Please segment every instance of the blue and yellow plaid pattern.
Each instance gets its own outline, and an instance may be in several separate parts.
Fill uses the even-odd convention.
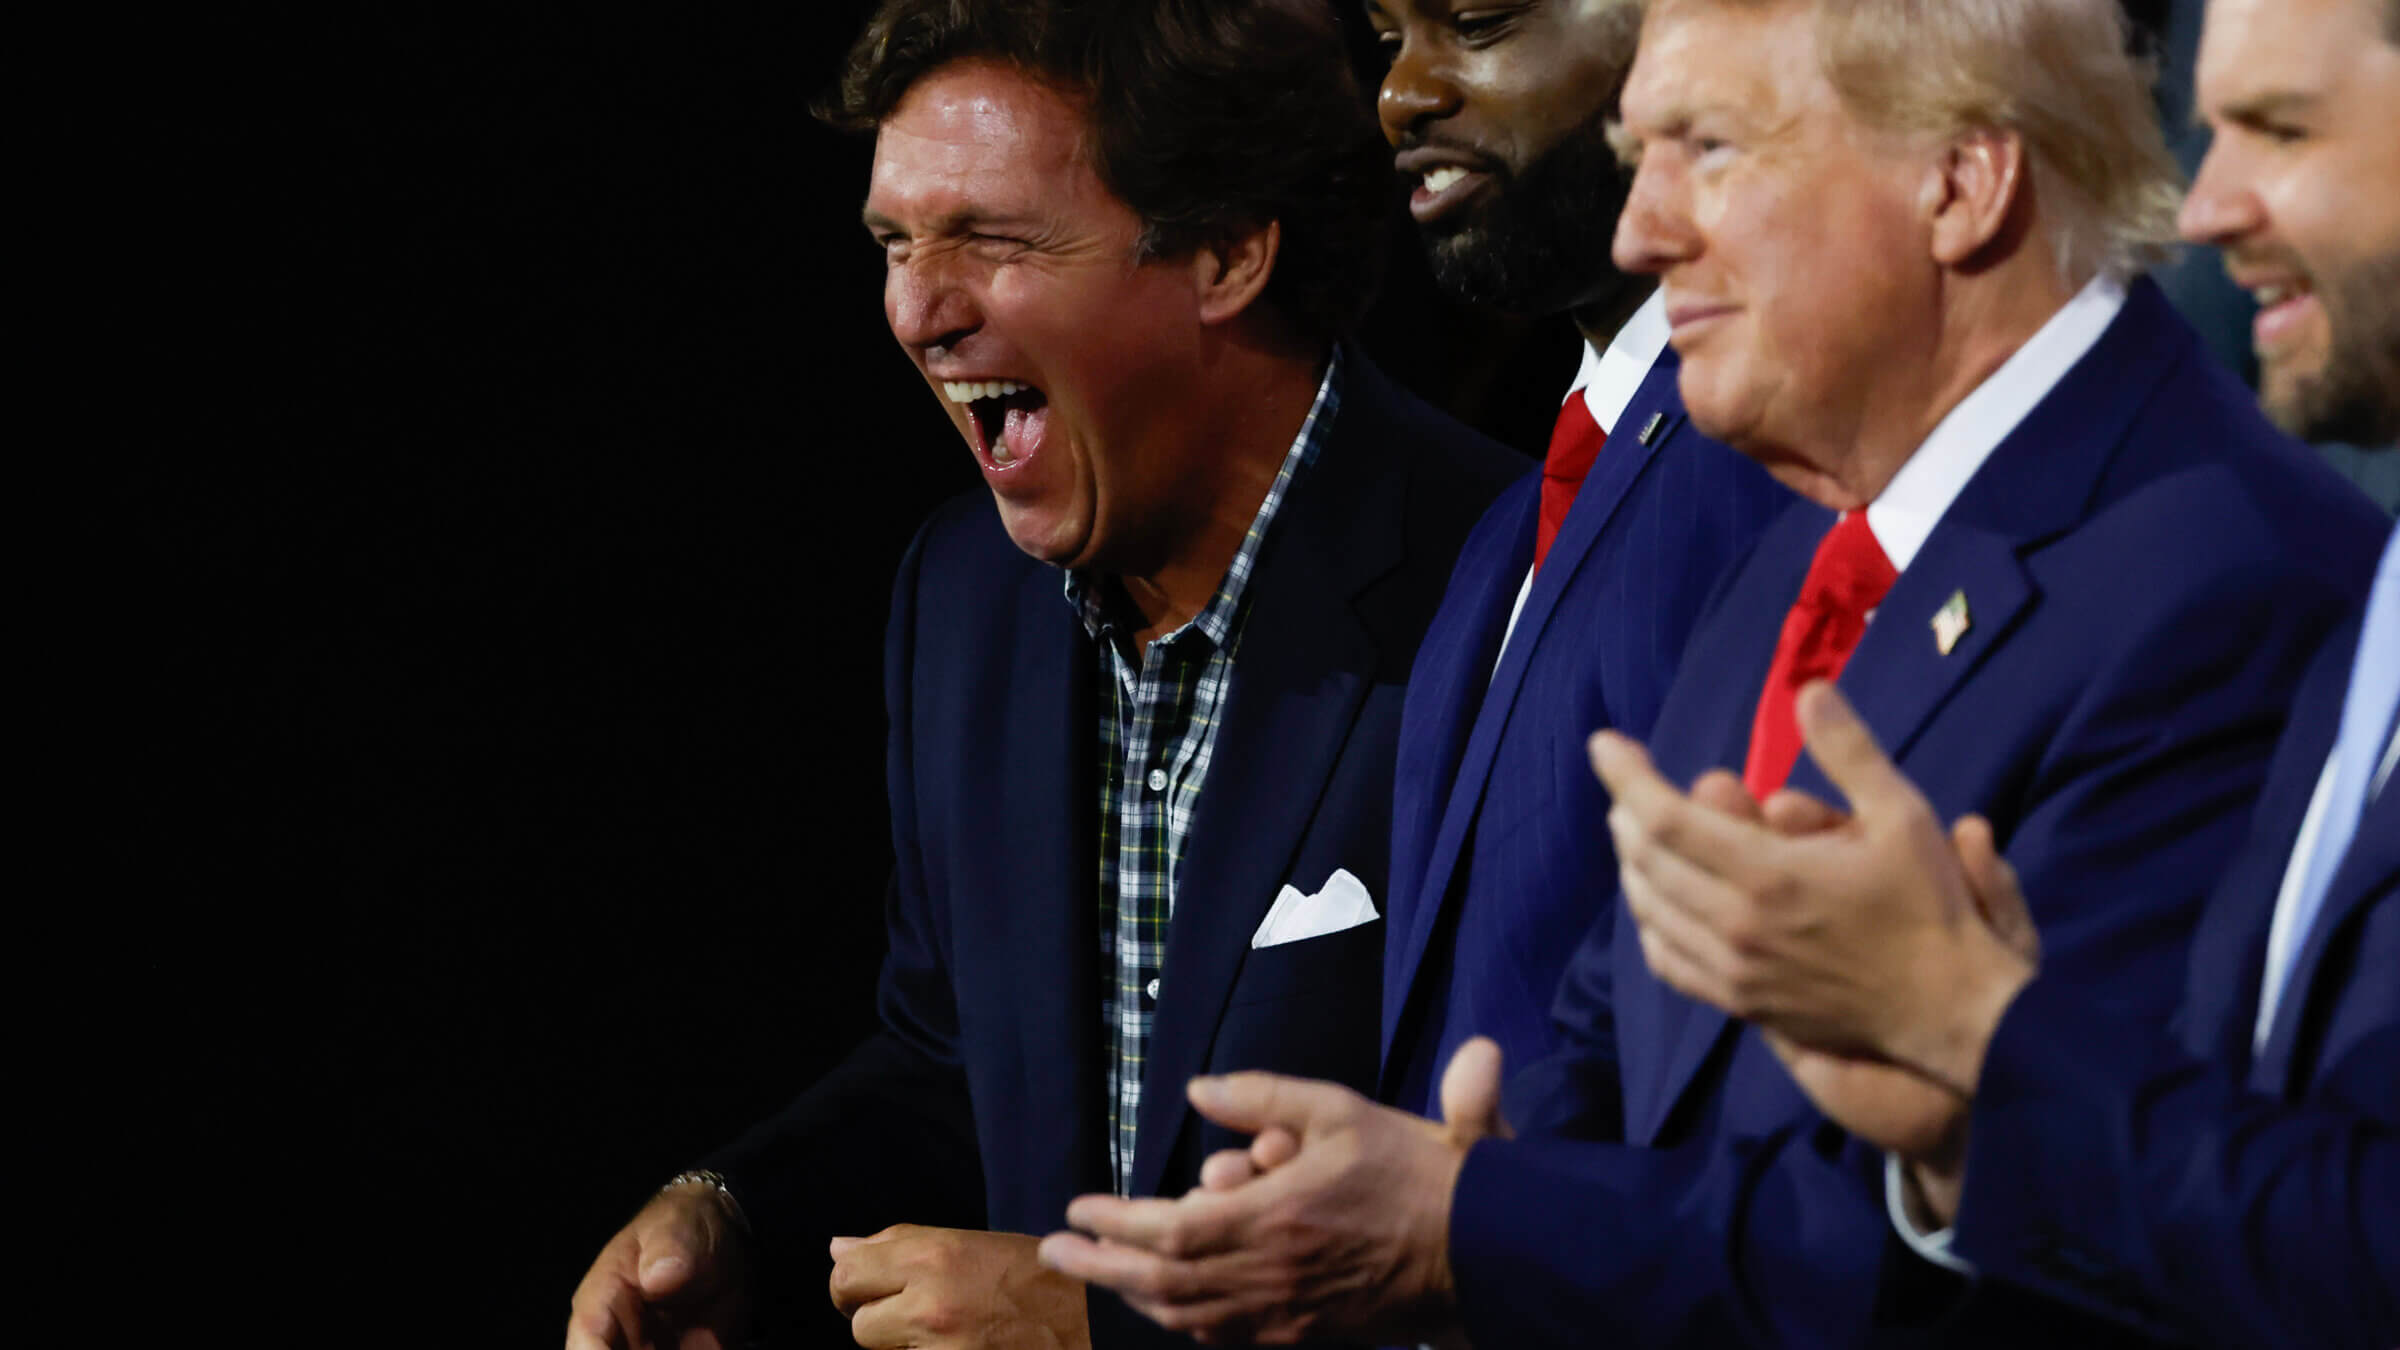
[[[1103,973],[1102,1020],[1109,1071],[1109,1134],[1112,1170],[1119,1193],[1130,1192],[1141,1083],[1179,867],[1231,682],[1245,614],[1247,586],[1260,547],[1297,471],[1314,461],[1339,408],[1341,356],[1336,348],[1311,408],[1215,594],[1195,618],[1144,648],[1137,665],[1119,650],[1114,583],[1070,571],[1065,592],[1094,642],[1106,697],[1098,700],[1099,924]]]

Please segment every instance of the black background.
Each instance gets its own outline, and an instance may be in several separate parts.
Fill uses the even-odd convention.
[[[651,1187],[819,1074],[868,1028],[888,849],[881,777],[880,639],[892,566],[931,503],[977,485],[966,455],[880,320],[880,262],[855,221],[871,149],[805,116],[867,6],[851,1],[564,16],[414,12],[186,18],[151,80],[158,110],[129,160],[149,207],[123,260],[142,306],[124,341],[143,374],[121,397],[151,428],[127,463],[135,601],[114,618],[131,653],[121,794],[127,838],[159,916],[115,935],[116,968],[157,994],[125,1149],[142,1250],[195,1286],[176,1307],[349,1343],[554,1345],[575,1278]],[[1394,269],[1364,342],[1393,373],[1517,443],[1537,450],[1576,355],[1565,324],[1496,325],[1435,300],[1394,198]]]

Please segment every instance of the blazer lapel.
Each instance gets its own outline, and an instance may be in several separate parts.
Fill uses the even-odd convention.
[[[1155,1193],[1188,1110],[1183,1084],[1202,1067],[1254,932],[1281,887],[1374,679],[1377,646],[1352,601],[1401,558],[1406,479],[1397,473],[1372,473],[1381,444],[1371,428],[1382,395],[1380,375],[1353,353],[1345,374],[1351,385],[1332,436],[1310,478],[1295,486],[1258,562],[1230,695],[1181,865],[1140,1101],[1132,1193]]]
[[[2126,305],[2095,346],[2000,443],[1950,506],[1886,598],[1837,682],[1890,756],[1904,768],[1917,735],[2038,599],[2022,556],[2080,522],[2107,463],[2157,382],[2192,341],[2152,282],[2132,286]],[[1722,1014],[1682,998],[1641,973],[1638,943],[1621,940],[1613,954],[1620,978],[1664,1005],[1650,1013],[1668,1050],[1651,1095],[1628,1075],[1627,1116],[1638,1143],[1654,1138],[1730,1023]],[[1760,592],[1747,621],[1762,626],[1768,652],[1832,514],[1812,507],[1814,523],[1798,552],[1780,523],[1774,532],[1776,565],[1790,572],[1769,582],[1750,569],[1738,591]],[[1944,654],[1931,623],[1954,595],[1963,597],[1970,623]],[[1838,805],[1847,805],[1803,751],[1787,782]],[[1730,768],[1740,768],[1764,664],[1742,708],[1726,711],[1740,727]],[[1621,1024],[1619,1041],[1631,1063],[1640,1028]],[[1686,671],[1716,669],[1695,655],[1686,656]],[[1770,616],[1763,598],[1779,598]]]
[[[1607,526],[1644,470],[1685,428],[1685,414],[1672,397],[1678,367],[1670,350],[1654,365],[1596,459],[1535,581],[1481,701],[1465,751],[1461,755],[1412,911],[1411,930],[1391,938],[1402,943],[1399,960],[1387,962],[1383,1073],[1387,1090],[1397,1069],[1388,1055],[1401,1026],[1423,956],[1451,894],[1461,855],[1479,814],[1497,752],[1542,633]],[[1530,564],[1530,526],[1517,570],[1501,579],[1493,607],[1505,624],[1508,586],[1521,584],[1521,568]],[[1667,416],[1646,443],[1637,430],[1656,412]]]
[[[1706,679],[1677,680],[1652,740],[1663,773],[1684,787],[1710,768],[1742,769],[1757,703],[1784,620],[1819,542],[1834,521],[1833,512],[1802,502],[1778,519],[1692,638],[1683,661],[1684,670],[1711,672]],[[1616,926],[1609,953],[1628,1142],[1642,1146],[1657,1138],[1679,1096],[1729,1022],[1723,1013],[1674,992],[1648,972],[1628,915],[1620,907],[1608,917]]]
[[[2025,554],[2077,525],[2112,455],[2157,380],[2190,341],[2150,282],[2140,282],[2100,341],[1999,444],[1950,506],[1884,601],[1838,682],[1893,760],[1903,763],[1918,732],[1992,650],[2007,640],[2021,613],[2038,598],[2021,559]],[[1963,607],[1967,624],[1944,652],[1934,621],[1953,603]],[[1791,778],[1792,784],[1823,796],[1833,790],[1804,752]]]
[[[2293,698],[2291,714],[2252,818],[2251,837],[2203,909],[2194,937],[2184,1003],[2177,1016],[2184,1043],[2197,1057],[2216,1058],[2248,1075],[2256,1068],[2254,1030],[2273,915],[2313,793],[2336,737],[2354,642],[2332,640]]]
[[[975,762],[963,781],[983,784],[1026,820],[1056,823],[1053,828],[993,829],[960,835],[987,850],[978,865],[989,876],[1009,877],[1015,893],[1053,898],[1047,903],[1020,907],[966,904],[957,905],[960,948],[1004,954],[1005,968],[1031,974],[1011,1002],[1017,1056],[1031,1079],[1064,1072],[1064,1086],[1039,1092],[1038,1099],[1078,1104],[1069,1128],[1032,1130],[1020,1135],[1027,1164],[1050,1178],[1049,1195],[1108,1188],[1105,1141],[1105,1078],[1099,1025],[1100,987],[1095,849],[1094,690],[1096,655],[1060,588],[1058,572],[1044,566],[1029,576],[1014,627],[1015,656],[998,668],[1014,672],[1007,716],[989,723],[998,734],[966,738],[957,748]]]
[[[1539,500],[1537,491],[1510,490],[1518,494],[1488,536],[1473,541],[1461,557],[1409,674],[1403,730],[1395,764],[1392,866],[1389,881],[1395,899],[1392,915],[1408,915],[1407,927],[1388,930],[1384,956],[1379,1047],[1382,1093],[1391,1092],[1392,1052],[1410,986],[1434,927],[1429,907],[1438,902],[1439,888],[1427,886],[1441,825],[1496,662],[1511,607],[1529,562]],[[1431,892],[1437,900],[1401,904]]]
[[[2364,912],[2372,900],[2391,894],[2400,880],[2400,793],[2387,784],[2383,792],[2367,805],[2350,846],[2330,884],[2326,898],[2306,938],[2277,1007],[2272,1027],[2253,1068],[2252,1085],[2280,1094],[2290,1093],[2306,1059],[2299,1046],[2308,1017],[2310,987],[2334,940],[2351,919]]]
[[[1885,599],[1838,681],[1889,757],[1903,764],[1915,737],[1949,696],[2007,636],[2036,593],[2011,541],[1987,530],[1962,527],[1936,530]],[[1837,804],[1847,805],[1804,750],[1790,777],[1790,784]],[[1955,597],[1963,597],[1970,624],[1945,653],[1934,623]]]

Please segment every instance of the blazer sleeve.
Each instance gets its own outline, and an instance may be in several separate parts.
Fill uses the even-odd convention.
[[[1967,1189],[1961,1203],[1956,1250],[1996,1277],[2115,1320],[2226,1347],[2384,1350],[2400,1342],[2400,1024],[2388,1021],[2352,1045],[2317,1081],[2310,1100],[2296,1103],[2249,1091],[2226,1064],[2193,1058],[2163,1030],[2118,1023],[2074,985],[2045,977],[2028,987],[2006,1013],[1987,1055],[1971,1120]],[[2400,913],[2386,896],[2353,974],[2358,981],[2388,981],[2400,967]]]
[[[982,1187],[943,928],[926,888],[916,839],[910,705],[917,631],[916,604],[926,538],[939,518],[914,540],[899,569],[886,639],[885,684],[890,725],[887,767],[895,862],[886,896],[887,950],[876,993],[880,1026],[831,1072],[703,1164],[722,1172],[749,1220],[761,1294],[789,1293],[785,1305],[761,1308],[771,1328],[807,1328],[833,1316],[822,1282],[831,1265],[825,1243],[834,1235],[866,1235],[898,1222],[970,1228],[983,1226]],[[848,1333],[838,1318],[816,1329]]]

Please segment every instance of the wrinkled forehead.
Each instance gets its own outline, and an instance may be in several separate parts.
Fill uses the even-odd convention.
[[[878,127],[868,195],[869,211],[887,216],[934,200],[1012,198],[1032,195],[1075,177],[1083,162],[1086,128],[1081,103],[1059,89],[1012,68],[974,60],[942,67],[915,82]]]

